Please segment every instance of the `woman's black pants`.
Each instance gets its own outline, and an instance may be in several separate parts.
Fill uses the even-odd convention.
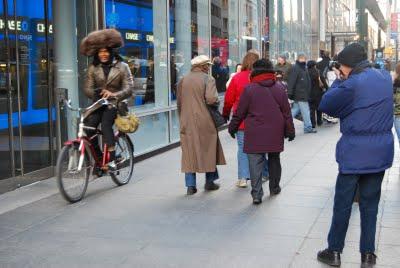
[[[262,181],[262,175],[264,167],[265,153],[248,154],[250,174],[251,180],[251,185],[252,187],[251,194],[253,198],[262,198],[263,194]],[[270,191],[273,191],[278,188],[280,183],[282,170],[280,160],[280,153],[268,153],[269,182]]]
[[[322,125],[322,112],[318,111],[318,109],[320,101],[312,101],[314,102],[309,102],[310,110],[310,116],[313,129],[314,128],[318,125],[318,126]]]
[[[85,120],[85,125],[92,127],[97,128],[101,122],[101,128],[103,135],[103,143],[107,144],[108,147],[115,147],[115,141],[113,127],[114,121],[117,115],[117,108],[110,108],[105,106],[97,110],[88,116]],[[95,140],[93,140],[93,144],[97,153],[100,151],[98,139]],[[89,137],[94,135],[96,131],[90,130],[86,130],[86,132]]]

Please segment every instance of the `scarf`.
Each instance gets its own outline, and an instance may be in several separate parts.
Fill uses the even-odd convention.
[[[271,80],[276,81],[276,77],[275,73],[266,73],[258,75],[257,75],[251,78],[251,82],[259,82],[267,80]]]

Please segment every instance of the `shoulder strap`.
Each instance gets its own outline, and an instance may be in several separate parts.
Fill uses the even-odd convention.
[[[208,81],[209,79],[208,75],[204,74],[203,80],[204,82],[204,97],[206,104],[207,102],[206,97],[206,93]]]

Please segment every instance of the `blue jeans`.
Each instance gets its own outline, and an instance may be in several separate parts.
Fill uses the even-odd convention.
[[[238,162],[238,179],[250,179],[249,163],[248,156],[247,154],[243,152],[244,142],[244,131],[241,130],[236,133],[236,137],[238,146],[237,156]],[[265,162],[262,176],[264,177],[268,177],[269,176],[268,167],[268,161],[264,156]]]
[[[301,114],[303,119],[304,127],[304,132],[308,132],[312,130],[312,125],[310,115],[310,110],[309,103],[304,101],[297,101],[295,102],[294,102],[291,110],[292,116],[294,119],[300,112]]]
[[[400,116],[395,116],[394,119],[394,125],[398,139],[399,143],[400,141]]]
[[[196,173],[185,173],[185,181],[186,187],[196,187]],[[220,178],[219,177],[219,176],[217,168],[215,172],[207,172],[206,175],[206,182],[212,182]]]
[[[339,174],[337,178],[334,202],[333,214],[331,226],[328,236],[328,248],[335,251],[342,252],[349,223],[353,201],[356,193],[357,185],[359,189],[359,205],[361,220],[360,253],[375,253],[375,239],[378,208],[381,192],[381,186],[384,175],[384,171],[379,173],[356,175]]]

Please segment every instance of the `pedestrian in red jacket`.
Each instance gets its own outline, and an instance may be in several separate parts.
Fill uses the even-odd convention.
[[[242,68],[241,72],[234,75],[226,91],[223,111],[223,115],[228,122],[231,112],[231,111],[236,112],[239,101],[243,90],[250,82],[250,75],[253,68],[253,63],[259,59],[259,54],[254,51],[249,51],[243,59],[242,64]],[[237,138],[238,150],[237,154],[238,162],[238,180],[236,186],[240,188],[247,188],[247,181],[250,178],[249,163],[247,155],[243,151],[244,130],[245,128],[244,123],[242,123],[239,128],[236,138]],[[264,180],[266,180],[268,173],[267,164],[266,162],[264,173]]]

